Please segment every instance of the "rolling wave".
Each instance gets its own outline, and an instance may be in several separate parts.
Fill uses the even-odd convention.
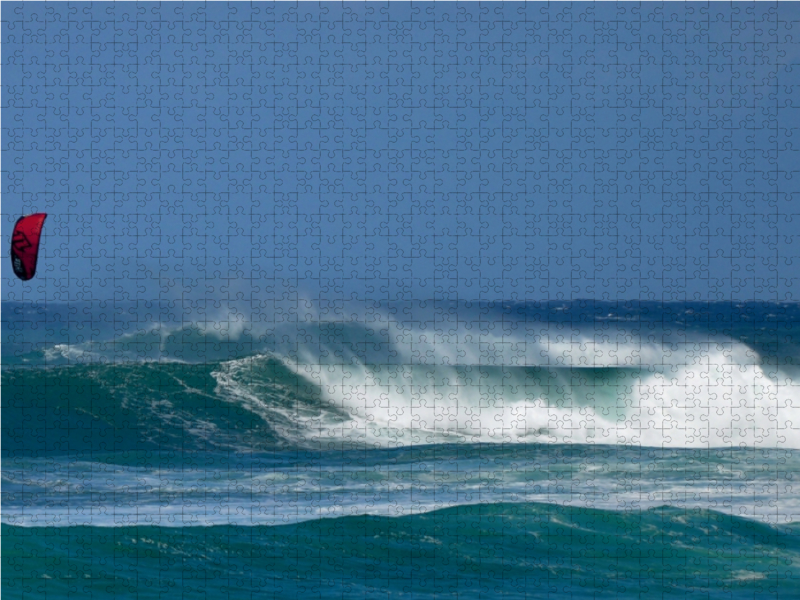
[[[268,318],[230,310],[199,321],[155,311],[109,315],[84,310],[90,321],[72,321],[56,309],[27,316],[25,336],[15,336],[16,323],[4,335],[15,351],[11,367],[3,371],[3,390],[11,400],[4,410],[4,448],[54,452],[101,446],[116,449],[161,448],[234,449],[386,447],[439,443],[593,443],[669,447],[800,447],[800,402],[793,344],[772,344],[776,329],[752,327],[740,313],[726,315],[722,327],[710,317],[722,309],[712,307],[700,316],[691,307],[677,315],[662,308],[610,310],[605,306],[593,316],[556,306],[541,315],[529,306],[448,305],[444,308],[424,304],[389,311],[367,308],[327,312],[304,307]],[[777,315],[766,312],[762,323]]]
[[[373,598],[397,597],[436,598],[457,592],[459,598],[503,597],[508,598],[595,598],[604,594],[619,598],[640,598],[643,591],[654,597],[730,599],[800,594],[800,531],[796,525],[771,526],[708,510],[685,510],[662,506],[643,511],[613,511],[534,503],[461,506],[401,517],[346,516],[271,527],[222,526],[197,528],[125,527],[112,530],[84,526],[29,529],[2,524],[4,547],[3,592],[17,597],[32,588],[49,598],[67,598],[75,595],[112,594],[117,598],[157,598],[168,592],[190,598],[225,597],[257,588],[274,597]],[[14,566],[24,560],[24,577]]]
[[[139,363],[63,366],[44,369],[9,368],[3,372],[4,408],[3,449],[52,452],[99,448],[111,450],[179,448],[253,450],[277,448],[389,447],[433,443],[590,443],[678,447],[797,447],[800,412],[796,386],[769,378],[759,365],[746,363],[746,348],[733,346],[732,350],[700,349],[677,357],[674,351],[657,366],[612,368],[392,365],[380,364],[304,365],[272,354],[206,364]]]

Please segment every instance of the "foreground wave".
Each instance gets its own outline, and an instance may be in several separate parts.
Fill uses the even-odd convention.
[[[771,526],[712,511],[657,507],[646,511],[622,512],[532,503],[461,506],[405,517],[352,516],[271,527],[222,526],[195,528],[124,527],[115,529],[84,527],[33,529],[2,525],[4,598],[20,598],[32,593],[49,598],[107,596],[142,599],[176,595],[185,598],[223,598],[257,591],[265,597],[370,598],[553,598],[596,598],[603,595],[620,598],[712,598],[797,597],[800,593],[800,524]]]

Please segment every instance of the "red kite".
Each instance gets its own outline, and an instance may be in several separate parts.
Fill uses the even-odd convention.
[[[44,221],[47,215],[43,212],[18,218],[14,229],[11,246],[11,255],[13,270],[18,277],[25,281],[30,280],[34,276],[36,268],[41,234]]]

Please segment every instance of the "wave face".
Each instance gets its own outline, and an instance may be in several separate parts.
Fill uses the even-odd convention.
[[[26,562],[26,577],[21,579],[13,568],[2,569],[3,593],[18,597],[33,587],[48,598],[111,596],[115,598],[153,598],[176,592],[187,598],[219,598],[249,593],[255,589],[269,597],[362,598],[439,598],[443,597],[476,598],[596,598],[602,595],[623,599],[643,597],[705,599],[773,597],[778,589],[786,598],[800,595],[800,528],[795,526],[774,527],[711,511],[687,511],[663,506],[634,514],[545,504],[500,504],[448,508],[418,515],[392,518],[363,515],[319,520],[284,526],[247,528],[232,526],[180,529],[149,527],[123,527],[112,531],[95,527],[27,529],[3,524],[4,562]]]
[[[800,394],[794,334],[800,324],[797,305],[682,305],[575,303],[567,305],[431,303],[323,307],[309,304],[272,315],[231,309],[176,316],[174,306],[101,308],[90,306],[4,307],[4,392],[9,401],[4,410],[3,450],[28,453],[64,452],[102,448],[113,450],[188,448],[248,449],[386,447],[443,443],[593,443],[677,447],[800,447]]]

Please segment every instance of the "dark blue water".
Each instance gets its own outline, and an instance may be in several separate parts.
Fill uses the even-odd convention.
[[[265,597],[493,597],[752,598],[767,594],[800,595],[800,506],[794,480],[799,469],[800,394],[795,385],[800,308],[795,304],[732,304],[576,303],[425,303],[300,305],[271,313],[241,306],[48,304],[3,304],[2,512],[3,590],[8,597],[158,597],[169,594],[212,599],[257,591]]]

